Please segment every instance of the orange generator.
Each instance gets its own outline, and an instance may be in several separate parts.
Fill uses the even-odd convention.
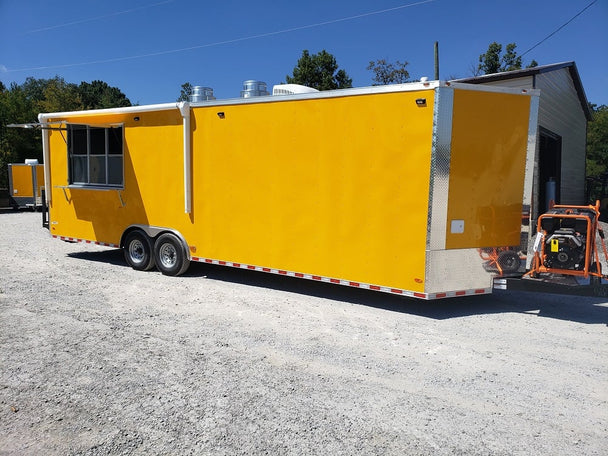
[[[578,206],[556,205],[546,213],[541,215],[538,220],[538,233],[535,241],[533,263],[528,275],[534,278],[538,277],[542,273],[567,275],[588,278],[599,282],[603,276],[602,274],[597,241],[602,245],[604,256],[608,260],[608,254],[604,240],[604,233],[599,223],[600,207],[600,202],[596,201],[596,205]]]

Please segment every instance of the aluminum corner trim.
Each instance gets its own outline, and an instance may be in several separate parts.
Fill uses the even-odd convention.
[[[521,240],[521,246],[527,254],[526,257],[526,269],[530,269],[532,262],[533,255],[531,250],[532,246],[530,242],[530,238],[535,226],[534,220],[536,219],[538,208],[535,207],[535,202],[537,198],[535,194],[534,182],[538,179],[537,155],[538,125],[540,95],[531,95],[530,108],[526,157],[523,198],[523,208],[528,208],[529,214],[527,226],[522,225],[521,229],[522,233]]]
[[[451,152],[451,144],[453,113],[454,91],[452,87],[441,86],[435,89],[435,96],[431,164],[429,188],[429,199],[427,229],[427,250],[440,250],[445,249],[447,224],[447,200],[448,196]]]
[[[50,166],[50,155],[49,134],[48,129],[42,128],[42,139],[43,161],[43,169],[45,192],[45,198],[47,207],[50,207],[52,200],[52,194],[51,187],[52,189]],[[38,117],[40,123],[46,125],[49,121],[40,114]]]

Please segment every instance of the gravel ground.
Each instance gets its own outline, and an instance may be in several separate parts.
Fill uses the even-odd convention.
[[[497,290],[494,295],[426,302],[325,284],[194,263],[187,274],[178,278],[128,269],[119,250],[53,240],[41,226],[39,213],[0,212],[0,455],[153,455],[157,454],[244,455],[606,455],[608,446],[608,305],[606,298],[576,297]]]

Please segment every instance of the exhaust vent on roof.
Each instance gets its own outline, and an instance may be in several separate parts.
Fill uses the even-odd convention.
[[[296,84],[281,84],[273,86],[273,95],[283,95],[298,94],[307,93],[318,92],[318,90],[313,88],[302,85]]]
[[[245,98],[270,95],[267,89],[267,85],[264,81],[251,80],[247,80],[243,82],[243,89],[240,93],[241,98]]]
[[[198,86],[193,86],[191,94],[189,97],[189,101],[194,103],[195,102],[200,102],[212,100],[216,100],[213,94],[213,89],[208,87]]]

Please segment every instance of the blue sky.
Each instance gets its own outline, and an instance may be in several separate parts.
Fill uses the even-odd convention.
[[[594,0],[512,0],[508,2],[473,0],[310,0],[302,2],[280,0],[230,1],[208,2],[189,0],[64,0],[60,2],[0,0],[0,80],[6,85],[23,82],[26,77],[49,78],[59,75],[69,82],[102,80],[121,89],[133,103],[148,104],[175,101],[184,82],[212,87],[218,99],[238,97],[244,80],[259,79],[271,86],[285,81],[305,48],[314,53],[325,49],[336,57],[339,66],[350,75],[356,88],[371,85],[372,72],[365,70],[370,60],[382,59],[407,61],[411,78],[433,77],[433,45],[439,41],[440,79],[471,76],[479,56],[494,41],[504,44],[515,42],[520,55],[545,38],[590,4]],[[575,60],[589,101],[608,105],[608,0],[597,0],[592,6],[554,35],[524,55],[524,64],[535,59],[540,65]]]

